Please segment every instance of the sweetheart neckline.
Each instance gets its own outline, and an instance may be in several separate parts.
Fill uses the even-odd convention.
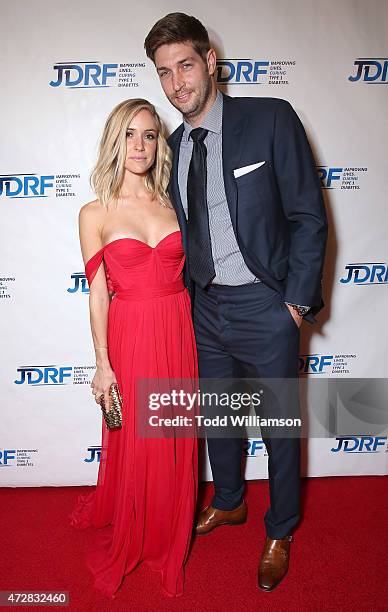
[[[116,239],[109,242],[102,247],[103,250],[105,248],[112,244],[121,240],[132,240],[140,243],[153,250],[157,248],[164,240],[176,233],[180,232],[180,228],[170,233],[165,236],[154,246],[150,245],[147,243],[139,239],[130,237],[125,237]]]
[[[116,239],[109,242],[102,247],[86,262],[85,266],[95,257],[102,251],[104,250],[112,244],[119,241],[124,240],[129,240],[133,241],[138,242],[151,249],[152,250],[156,250],[159,245],[165,240],[169,237],[177,233],[180,233],[180,228],[170,233],[165,236],[154,246],[152,246],[142,240],[130,237],[125,237]]]

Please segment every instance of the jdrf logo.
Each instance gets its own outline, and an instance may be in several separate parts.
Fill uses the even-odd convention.
[[[66,378],[71,378],[73,367],[42,366],[22,366],[16,370],[20,374],[20,378],[15,380],[15,384],[42,385],[60,385],[67,384]]]
[[[67,289],[68,293],[75,293],[81,290],[81,293],[85,293],[89,294],[90,292],[89,288],[87,284],[87,280],[85,274],[86,273],[73,273],[70,278],[74,280],[74,286]]]
[[[217,82],[221,84],[239,84],[243,85],[252,84],[260,84],[260,79],[263,75],[267,75],[268,71],[269,61],[253,61],[249,59],[223,59],[221,60],[217,60]]]
[[[257,456],[262,452],[266,450],[265,444],[264,443],[262,439],[248,439],[244,441],[244,454],[248,457],[252,457]]]
[[[15,460],[16,450],[4,449],[0,451],[0,467],[11,465],[10,464],[11,461]]]
[[[356,74],[348,77],[348,81],[355,82],[360,81],[370,84],[383,84],[388,82],[387,76],[388,70],[388,58],[357,58],[354,63],[356,67]]]
[[[327,368],[331,366],[333,361],[334,355],[307,354],[305,355],[299,355],[299,372],[305,374],[321,374],[327,371],[326,367]]]
[[[101,450],[101,446],[89,446],[87,450],[90,455],[90,456],[85,458],[83,462],[95,462],[99,463],[100,462]]]
[[[345,266],[346,273],[344,277],[340,279],[339,283],[346,284],[350,283],[358,285],[388,284],[388,266],[384,263],[374,262],[367,262],[365,263],[353,263]]]
[[[110,87],[107,80],[116,78],[117,74],[118,64],[113,64],[94,62],[82,62],[78,63],[60,62],[54,65],[53,69],[57,72],[55,80],[50,81],[50,86],[55,87],[63,86],[73,88],[93,88]]]
[[[30,175],[24,174],[20,174],[16,175],[0,175],[0,196],[4,195],[4,196],[12,198],[37,198],[48,197],[47,191],[54,187],[54,175],[38,175],[34,174]]]
[[[343,170],[343,168],[322,166],[317,166],[317,168],[322,188],[327,189],[335,189],[340,184],[336,182],[341,181]]]
[[[331,448],[331,452],[341,452],[339,451],[350,453],[356,452],[357,453],[375,453],[381,451],[380,447],[384,446],[385,447],[387,443],[387,436],[371,437],[373,436],[345,436],[343,437],[337,437],[336,439],[338,443],[336,447]]]

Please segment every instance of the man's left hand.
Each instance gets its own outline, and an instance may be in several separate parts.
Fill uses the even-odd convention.
[[[293,307],[287,304],[286,305],[290,312],[294,320],[298,327],[300,327],[302,323],[303,319],[304,318],[300,315],[298,313]]]

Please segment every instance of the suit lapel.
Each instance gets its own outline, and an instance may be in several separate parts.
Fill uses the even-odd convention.
[[[243,151],[243,147],[245,140],[245,133],[247,124],[247,120],[241,112],[235,100],[227,95],[223,94],[222,147],[223,169],[224,183],[227,202],[233,226],[237,237],[237,186],[233,171],[240,166],[240,161]]]
[[[193,288],[188,267],[188,247],[187,224],[186,216],[184,211],[180,194],[178,179],[178,168],[180,149],[180,145],[184,129],[183,124],[172,134],[168,142],[168,143],[172,151],[173,158],[172,163],[172,169],[169,186],[169,194],[176,213],[181,232],[183,249],[185,250],[186,258],[184,269],[184,274],[185,284],[192,297],[193,295]]]
[[[169,187],[169,191],[173,205],[175,210],[182,235],[182,240],[184,249],[187,255],[187,224],[186,217],[184,212],[179,189],[178,178],[178,168],[180,148],[180,144],[183,132],[183,123],[176,131],[169,143],[173,156],[171,177]]]

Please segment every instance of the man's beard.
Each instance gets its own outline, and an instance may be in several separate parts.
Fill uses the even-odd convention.
[[[198,98],[194,100],[192,106],[186,110],[182,110],[178,105],[175,100],[170,98],[170,101],[174,107],[182,113],[184,118],[191,119],[196,117],[201,114],[210,96],[212,87],[211,86],[211,78],[209,77],[206,82],[203,89],[200,90]]]

